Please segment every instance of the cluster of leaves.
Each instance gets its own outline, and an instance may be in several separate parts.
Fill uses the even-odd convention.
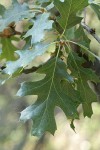
[[[10,78],[16,77],[21,75],[27,66],[31,64],[37,56],[40,56],[45,53],[49,53],[50,57],[48,61],[37,67],[36,73],[46,75],[43,79],[36,81],[30,82],[26,82],[22,83],[17,95],[20,96],[33,95],[37,95],[38,97],[36,102],[21,112],[20,120],[26,121],[30,119],[33,119],[32,135],[41,136],[44,132],[48,131],[53,134],[56,129],[56,125],[54,115],[54,110],[56,106],[60,107],[64,112],[67,118],[71,120],[71,127],[74,128],[73,123],[74,119],[79,119],[79,114],[77,110],[78,106],[82,104],[84,116],[92,117],[90,116],[93,114],[91,104],[96,101],[96,96],[89,87],[88,82],[86,81],[90,80],[94,82],[99,82],[99,78],[92,69],[82,67],[86,60],[78,55],[71,46],[72,43],[79,46],[82,54],[84,53],[93,61],[95,57],[99,58],[94,54],[90,51],[90,40],[89,40],[80,24],[83,18],[82,15],[84,8],[90,5],[98,16],[98,19],[100,19],[100,6],[93,1],[83,0],[80,1],[76,0],[36,0],[31,4],[28,3],[28,1],[22,4],[18,3],[17,0],[13,0],[11,5],[8,10],[2,5],[0,5],[0,36],[1,38],[0,61],[6,65],[1,71],[0,78],[1,85]],[[20,21],[26,21],[28,25],[26,25],[23,33],[20,33],[20,36],[16,36],[18,32],[16,32],[16,24]],[[13,45],[12,41],[17,41],[21,40],[22,38],[26,43],[20,51]]]

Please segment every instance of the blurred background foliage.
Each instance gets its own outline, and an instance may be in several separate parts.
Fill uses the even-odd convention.
[[[20,112],[30,104],[31,104],[35,101],[36,97],[37,96],[29,96],[20,98],[15,96],[16,93],[19,87],[21,82],[26,80],[35,79],[37,75],[29,74],[31,75],[21,75],[18,79],[14,79],[10,80],[4,85],[0,87],[0,150],[9,150],[7,149],[14,150],[100,150],[100,105],[95,103],[93,105],[93,109],[94,113],[91,119],[87,118],[83,119],[83,115],[81,112],[81,108],[79,108],[80,112],[80,116],[81,120],[75,121],[76,133],[70,128],[68,121],[65,116],[63,112],[58,108],[57,107],[55,112],[57,125],[58,128],[54,136],[53,136],[49,134],[43,135],[43,136],[40,140],[36,137],[32,137],[30,133],[31,127],[31,123],[33,122],[28,122],[24,124],[19,121]],[[86,20],[87,22],[91,27],[96,29],[98,35],[100,35],[100,22],[92,9],[90,8],[87,9],[87,15],[88,13]],[[89,34],[89,38],[91,38],[91,49],[100,56],[100,46]],[[11,0],[0,0],[0,3],[6,6],[7,7],[9,7]]]

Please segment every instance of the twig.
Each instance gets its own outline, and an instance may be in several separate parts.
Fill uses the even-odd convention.
[[[100,42],[100,36],[99,38],[97,34],[96,36],[95,30],[86,25],[84,22],[81,22],[82,27],[90,34],[98,41],[99,44]]]

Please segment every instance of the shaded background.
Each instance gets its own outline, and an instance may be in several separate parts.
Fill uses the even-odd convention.
[[[70,128],[69,123],[64,114],[59,108],[56,108],[56,120],[58,129],[57,130],[54,136],[53,136],[48,133],[45,134],[40,140],[36,137],[31,136],[31,127],[32,123],[31,121],[24,124],[19,121],[20,112],[30,104],[31,104],[35,101],[36,97],[34,96],[28,96],[20,98],[16,96],[15,95],[18,90],[20,86],[20,83],[25,80],[30,80],[35,78],[36,77],[31,74],[29,75],[22,75],[19,78],[10,80],[4,85],[0,87],[0,150],[53,150],[100,150],[100,105],[95,103],[93,105],[92,104],[94,113],[91,119],[87,118],[87,117],[84,119],[80,108],[80,116],[81,120],[75,121],[76,133]],[[100,34],[100,22],[93,12],[89,7],[87,10],[88,14],[86,19],[88,24],[92,27],[97,29],[96,30],[99,36]],[[91,49],[100,56],[100,46],[90,35],[91,41]],[[0,0],[0,2],[8,7],[10,4],[11,0]]]

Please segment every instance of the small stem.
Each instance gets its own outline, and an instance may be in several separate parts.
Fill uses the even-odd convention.
[[[79,43],[73,42],[75,41],[66,40],[66,42],[72,43],[79,46],[89,53],[100,61],[100,57],[94,54],[93,52],[89,51],[89,49],[88,48],[84,46]]]
[[[81,22],[82,27],[90,34],[95,38],[98,43],[100,43],[100,37],[98,37],[98,34],[97,36],[95,32],[91,32],[94,30],[92,29],[83,22]]]

